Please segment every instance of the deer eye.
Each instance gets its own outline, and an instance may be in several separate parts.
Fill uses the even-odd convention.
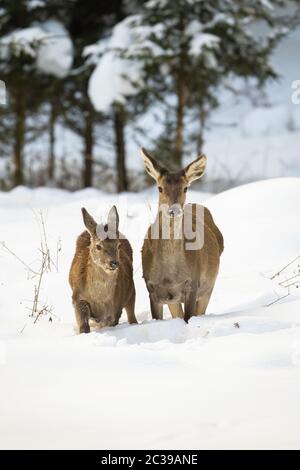
[[[158,187],[159,192],[162,193],[163,191],[162,187]]]
[[[188,187],[185,187],[184,189],[184,193],[186,193],[188,189]]]
[[[99,252],[102,248],[101,245],[96,245],[96,248]]]

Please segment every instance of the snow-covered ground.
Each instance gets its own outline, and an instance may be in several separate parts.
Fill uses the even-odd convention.
[[[289,289],[283,287],[299,280],[299,260],[295,261],[280,274],[271,279],[277,272],[300,254],[300,178],[283,178],[249,184],[211,197],[195,191],[189,193],[189,201],[205,201],[224,234],[225,246],[219,278],[206,317],[191,319],[188,325],[179,319],[171,320],[166,311],[164,321],[151,321],[148,298],[142,277],[140,257],[140,247],[148,224],[155,214],[157,199],[156,190],[151,189],[139,194],[110,195],[91,189],[71,194],[60,190],[18,188],[9,193],[0,193],[0,239],[6,247],[0,246],[0,448],[295,448],[300,448],[300,298],[296,284]],[[133,244],[134,254],[138,325],[129,326],[124,315],[120,326],[77,336],[67,277],[77,235],[83,230],[80,209],[83,205],[99,220],[105,216],[113,203],[118,206],[122,229]],[[36,323],[29,315],[36,281],[32,274],[7,248],[33,270],[40,268],[40,210],[44,215],[48,242],[53,261],[52,270],[44,276],[40,298],[42,306],[52,307],[52,313],[41,317]]]

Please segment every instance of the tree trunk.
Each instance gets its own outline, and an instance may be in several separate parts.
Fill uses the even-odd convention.
[[[48,177],[49,181],[53,181],[54,179],[55,167],[55,133],[56,113],[55,106],[52,102],[51,105],[49,123],[49,148],[48,169]]]
[[[117,192],[127,191],[128,187],[127,175],[126,168],[126,161],[125,138],[124,132],[126,119],[125,116],[125,111],[122,105],[119,104],[115,106],[114,119],[115,141],[116,157],[117,179]]]
[[[93,158],[94,136],[94,111],[90,109],[86,116],[85,126],[84,141],[85,145],[84,156],[84,166],[83,183],[85,188],[92,186],[93,172]]]
[[[25,103],[23,90],[22,90],[21,85],[15,97],[15,117],[16,121],[15,125],[14,148],[14,173],[13,178],[14,182],[14,186],[22,185],[24,182],[24,176],[23,159],[25,136]]]
[[[175,145],[174,160],[175,164],[179,169],[182,165],[183,146],[184,124],[184,117],[185,99],[185,95],[184,84],[182,78],[183,77],[179,77],[177,83],[177,97],[176,120],[176,128]]]
[[[199,128],[200,126],[199,132],[197,138],[197,152],[199,156],[202,152],[203,147],[204,143],[204,131],[207,117],[207,113],[204,107],[205,106],[200,105],[199,108]]]

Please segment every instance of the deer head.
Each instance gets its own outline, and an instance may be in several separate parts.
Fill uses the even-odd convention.
[[[153,158],[143,147],[141,151],[142,156],[147,173],[156,181],[159,192],[159,205],[166,205],[168,208],[168,213],[169,217],[176,217],[183,214],[183,207],[185,203],[187,190],[191,183],[197,179],[201,178],[205,171],[207,159],[205,155],[203,154],[183,169],[176,172],[170,172]]]
[[[85,226],[89,233],[91,238],[90,249],[91,260],[97,265],[103,268],[107,272],[112,273],[118,269],[120,262],[120,258],[119,254],[120,248],[119,219],[118,213],[116,208],[114,205],[109,212],[106,224],[98,224],[88,212],[85,208],[82,208],[83,219]]]

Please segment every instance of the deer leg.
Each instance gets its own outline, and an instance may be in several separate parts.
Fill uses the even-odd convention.
[[[150,297],[150,303],[152,318],[158,320],[162,320],[163,318],[163,304],[157,303],[152,300],[151,295]]]
[[[135,292],[133,292],[133,293],[130,300],[128,304],[125,308],[127,314],[128,320],[129,323],[131,324],[138,323],[135,314]]]
[[[91,316],[91,309],[89,303],[83,300],[78,300],[74,302],[76,320],[78,325],[79,333],[88,333],[90,332],[89,319]]]
[[[185,296],[184,309],[184,319],[187,323],[191,317],[196,315],[196,309],[197,297],[196,299],[197,293],[197,286],[191,285],[191,287]]]
[[[170,311],[173,318],[184,318],[184,314],[183,309],[181,303],[177,303],[179,304],[168,304],[168,307]]]
[[[204,315],[210,299],[212,292],[213,289],[210,289],[208,292],[203,295],[197,300],[196,307],[196,315]]]

